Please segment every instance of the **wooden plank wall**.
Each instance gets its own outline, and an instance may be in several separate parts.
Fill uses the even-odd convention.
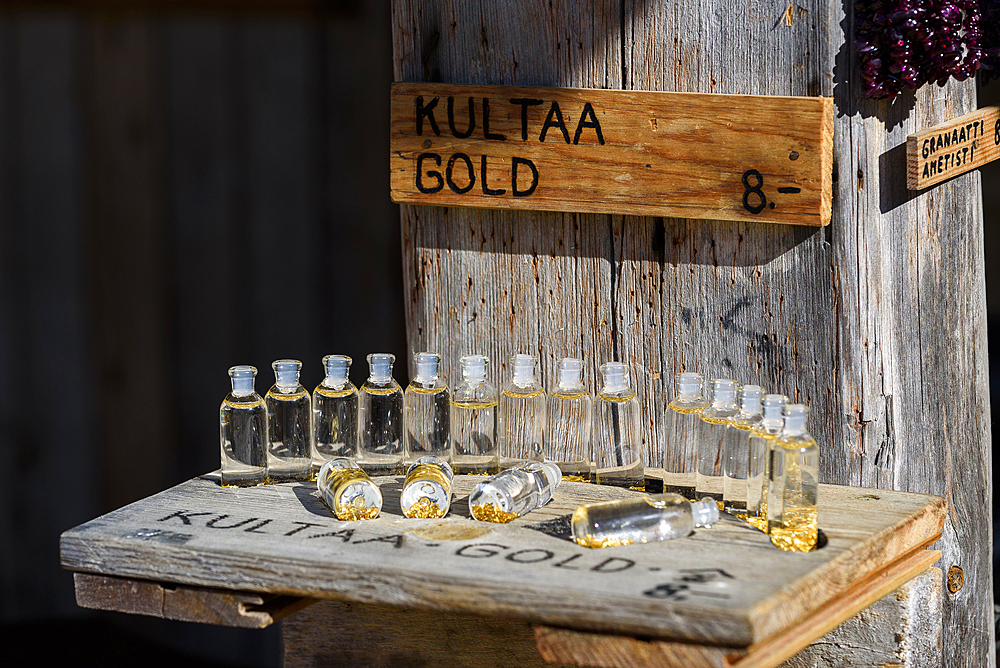
[[[990,439],[979,174],[966,174],[914,198],[905,191],[905,136],[976,107],[974,83],[930,86],[890,103],[863,101],[854,56],[850,4],[804,1],[791,8],[759,2],[626,0],[619,3],[396,0],[392,3],[395,76],[398,81],[589,87],[750,94],[833,96],[836,106],[833,222],[821,231],[751,224],[610,216],[401,207],[408,334],[411,349],[444,352],[453,379],[459,355],[482,351],[494,360],[494,378],[504,380],[500,367],[516,352],[537,354],[549,378],[559,356],[587,357],[591,384],[599,362],[619,358],[635,368],[645,419],[646,461],[659,464],[658,433],[671,377],[684,369],[756,382],[812,406],[811,427],[822,445],[821,469],[826,482],[937,493],[947,496],[951,509],[942,542],[942,571],[962,567],[966,585],[944,601],[946,666],[993,666]]]
[[[218,407],[230,384],[225,370],[235,363],[255,363],[262,394],[274,382],[269,362],[283,356],[304,360],[303,382],[312,389],[321,379],[321,355],[339,351],[355,357],[354,382],[364,382],[368,351],[405,351],[397,210],[388,198],[388,88],[392,77],[387,5],[344,1],[320,14],[207,15],[0,11],[0,503],[0,619],[77,614],[71,576],[58,570],[57,535],[69,527],[218,466]]]

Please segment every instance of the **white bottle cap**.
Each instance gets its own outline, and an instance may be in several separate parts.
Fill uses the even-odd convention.
[[[704,527],[710,527],[719,521],[719,510],[717,502],[709,497],[705,497],[700,501],[696,501],[691,503],[693,519],[695,526]]]
[[[535,369],[537,362],[537,358],[531,355],[517,354],[511,358],[513,370],[513,376],[512,380],[515,385],[522,386],[526,386],[532,384],[535,380]]]
[[[735,381],[727,379],[716,379],[713,383],[714,388],[713,401],[713,405],[719,406],[729,404],[735,404],[738,384]]]
[[[563,358],[557,363],[558,379],[558,386],[566,388],[573,388],[582,386],[583,360],[575,358]]]
[[[784,410],[785,419],[784,428],[784,432],[792,434],[798,434],[805,431],[805,424],[809,409],[804,404],[788,404]]]
[[[704,378],[701,374],[692,372],[686,372],[675,375],[675,386],[677,397],[689,400],[695,400],[700,398],[704,382]]]
[[[293,390],[298,387],[300,371],[302,364],[299,360],[283,359],[272,362],[272,368],[275,374],[277,388],[284,390]]]
[[[254,381],[257,370],[255,367],[248,365],[239,365],[230,368],[229,373],[232,384],[232,394],[238,397],[253,394],[254,390]]]
[[[463,380],[473,383],[481,382],[486,378],[486,369],[489,362],[488,356],[480,355],[469,355],[461,357],[459,361],[462,370]]]
[[[347,379],[349,368],[352,362],[352,357],[341,355],[327,355],[322,359],[326,375],[324,381],[324,385],[334,387],[338,387],[344,384]]]
[[[439,373],[439,367],[441,360],[441,355],[436,353],[426,352],[414,353],[414,357],[416,368],[416,374],[414,380],[423,383],[431,382],[437,378]]]
[[[614,392],[629,388],[628,377],[628,366],[620,362],[607,362],[600,367],[604,384],[603,391]]]
[[[385,382],[391,379],[392,366],[395,360],[395,356],[387,353],[374,353],[367,356],[370,369],[370,380],[377,382]]]
[[[740,412],[746,415],[761,413],[762,409],[761,400],[764,394],[764,390],[761,386],[755,385],[745,385],[740,391]]]
[[[783,424],[784,415],[783,411],[788,402],[788,397],[778,394],[767,394],[763,400],[763,424],[765,428],[780,428]]]

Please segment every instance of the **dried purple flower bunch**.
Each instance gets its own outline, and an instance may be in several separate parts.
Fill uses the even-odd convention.
[[[979,69],[983,53],[980,0],[861,0],[855,5],[856,45],[861,63],[863,90],[866,97],[890,100],[903,90],[914,90],[925,83],[934,81],[943,86],[951,76],[960,81],[965,80]]]

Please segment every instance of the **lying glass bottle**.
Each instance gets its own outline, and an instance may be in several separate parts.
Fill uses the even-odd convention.
[[[443,518],[449,511],[452,497],[452,483],[454,475],[451,466],[443,459],[433,455],[428,455],[419,458],[409,467],[400,498],[401,509],[407,518]]]
[[[680,494],[666,493],[618,500],[579,507],[574,513],[571,522],[573,538],[581,547],[596,548],[668,540],[689,535],[695,526],[710,527],[719,520],[719,508],[714,500],[706,497],[700,501],[690,502]]]
[[[529,461],[503,471],[476,486],[469,498],[470,511],[473,517],[481,522],[506,523],[548,503],[563,477],[558,465],[551,462]]]
[[[383,501],[379,488],[353,460],[346,458],[335,458],[327,461],[321,468],[317,477],[317,487],[322,498],[340,520],[345,521],[373,519],[379,514]]]

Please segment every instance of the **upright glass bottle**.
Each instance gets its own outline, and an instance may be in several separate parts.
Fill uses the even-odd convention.
[[[739,412],[736,401],[737,385],[735,381],[726,379],[716,379],[712,384],[712,401],[700,414],[700,421],[697,432],[698,452],[698,474],[696,478],[696,498],[710,497],[718,502],[720,510],[724,509],[723,504],[724,481],[723,474],[723,442],[728,424]]]
[[[698,452],[696,436],[700,419],[699,414],[709,403],[702,395],[704,379],[700,373],[687,372],[675,375],[675,397],[669,404],[665,412],[663,446],[663,459],[665,474],[663,492],[679,494],[690,501],[695,501],[697,462]]]
[[[440,373],[441,355],[436,353],[421,352],[414,355],[416,374],[404,393],[404,416],[406,428],[406,451],[405,462],[411,463],[422,456],[433,455],[447,461],[451,460],[450,427],[450,400],[448,388]]]
[[[541,459],[546,419],[546,404],[544,391],[537,377],[537,357],[519,354],[511,358],[512,378],[504,387],[499,399],[498,414],[498,448],[501,468],[507,468],[523,461]]]
[[[781,549],[787,551],[809,551],[815,548],[818,536],[817,506],[818,488],[819,453],[816,441],[807,431],[805,425],[808,408],[800,404],[791,404],[785,407],[785,421],[783,430],[772,443],[767,511],[768,517],[768,533],[772,542]]]
[[[220,412],[221,480],[222,486],[243,487],[265,484],[268,478],[267,461],[267,436],[268,428],[267,413],[264,401],[254,390],[254,380],[257,370],[254,366],[242,365],[229,368],[232,389],[221,405]]]
[[[565,357],[557,363],[558,383],[547,397],[546,428],[543,449],[544,458],[557,464],[562,472],[564,479],[588,483],[591,479],[591,467],[592,457],[591,446],[593,405],[591,398],[583,382],[583,360]]]
[[[451,404],[452,467],[456,474],[493,474],[499,470],[496,440],[496,420],[497,392],[495,387],[486,380],[486,371],[489,359],[482,355],[471,355],[460,358],[462,381],[452,389]]]
[[[761,421],[754,427],[749,440],[749,463],[747,485],[747,521],[760,530],[766,533],[768,529],[767,522],[767,499],[769,480],[769,470],[771,445],[782,429],[784,422],[783,412],[788,400],[784,395],[768,394],[763,398],[763,413]]]
[[[357,463],[369,476],[404,474],[403,411],[403,391],[392,377],[392,366],[395,360],[394,355],[386,353],[374,353],[367,356],[371,375],[359,391],[359,413],[360,429]]]
[[[321,466],[328,460],[337,457],[355,458],[357,454],[358,420],[358,391],[348,378],[348,372],[352,361],[351,357],[340,355],[328,355],[323,358],[323,364],[326,372],[324,380],[315,388],[313,395],[313,430],[312,473],[315,478]]]
[[[693,503],[676,493],[664,493],[617,500],[578,507],[572,516],[571,527],[574,540],[581,546],[595,548],[659,541],[683,537],[690,534],[695,526],[710,527],[718,521],[720,511],[712,498]]]
[[[268,415],[269,451],[269,480],[273,483],[310,480],[312,460],[311,455],[311,402],[309,392],[298,382],[302,364],[299,360],[282,359],[272,363],[276,381],[275,385],[266,393],[265,400]]]
[[[642,444],[640,408],[635,391],[629,386],[629,372],[627,364],[616,362],[607,362],[599,368],[603,378],[603,386],[597,397],[595,408],[593,445],[595,465],[595,483],[629,488],[641,491],[645,491],[644,468],[641,449]]]
[[[726,428],[724,438],[724,510],[742,519],[747,518],[747,487],[749,460],[749,440],[753,430],[761,420],[763,388],[756,385],[745,385],[739,392],[739,413],[731,419],[730,423]]]

